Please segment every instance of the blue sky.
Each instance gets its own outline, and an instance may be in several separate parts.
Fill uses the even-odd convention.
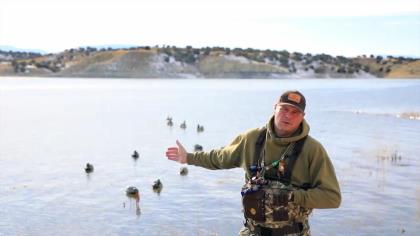
[[[420,57],[420,0],[354,0],[350,1],[326,0],[296,0],[292,1],[272,0],[177,0],[155,0],[151,1],[129,0],[2,0],[0,11],[0,44],[24,48],[40,49],[49,52],[57,52],[81,46],[94,45],[124,44],[144,46],[165,45],[184,47],[188,45],[195,47],[213,46],[250,48],[296,51],[304,53],[325,53],[333,55],[354,56],[365,54]]]

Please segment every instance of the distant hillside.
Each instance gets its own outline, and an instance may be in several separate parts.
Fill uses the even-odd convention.
[[[356,58],[348,58],[340,56],[335,57],[325,54],[312,55],[295,52],[266,50],[244,49],[237,48],[233,49],[217,47],[209,48],[193,48],[189,46],[185,48],[169,47],[149,47],[134,47],[123,49],[106,48],[98,49],[90,47],[66,50],[62,53],[42,55],[38,53],[10,52],[0,51],[0,76],[35,76],[56,77],[141,78],[367,78],[371,77],[388,78],[420,78],[420,60],[400,57],[360,56]]]
[[[45,54],[46,52],[42,50],[38,49],[19,48],[12,46],[4,45],[0,45],[0,51],[11,52],[25,52],[32,53]]]

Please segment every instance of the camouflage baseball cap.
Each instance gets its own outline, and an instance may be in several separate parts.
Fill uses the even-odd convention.
[[[292,91],[287,91],[285,92],[281,95],[277,104],[282,105],[289,105],[293,106],[297,108],[302,112],[304,112],[306,105],[306,100],[304,96],[299,91],[295,90],[290,90]]]

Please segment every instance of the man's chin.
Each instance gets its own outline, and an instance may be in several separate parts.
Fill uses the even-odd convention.
[[[281,123],[281,125],[280,129],[283,130],[290,130],[291,128],[291,124],[289,123],[283,123],[285,122]]]

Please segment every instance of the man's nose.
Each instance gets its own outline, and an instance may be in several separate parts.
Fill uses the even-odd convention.
[[[289,118],[290,117],[290,113],[288,112],[284,112],[283,115],[285,118]]]

